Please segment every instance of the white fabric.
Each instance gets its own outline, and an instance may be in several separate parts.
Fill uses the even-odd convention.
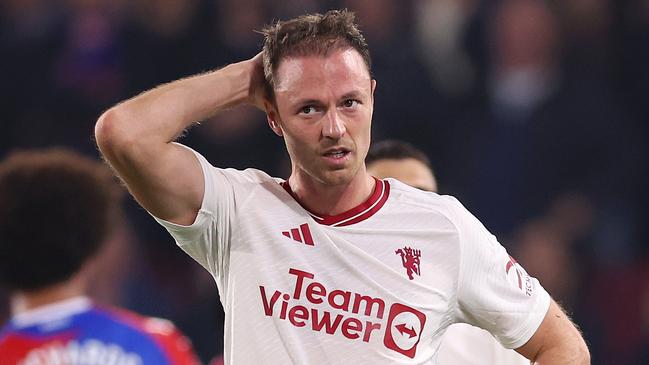
[[[550,297],[536,280],[525,276],[524,287],[510,279],[518,268],[505,272],[510,259],[505,250],[485,228],[453,198],[417,190],[392,179],[385,180],[390,189],[386,204],[368,219],[351,225],[334,227],[320,224],[281,187],[279,181],[254,168],[243,171],[215,168],[197,153],[205,178],[204,202],[192,226],[181,226],[157,219],[172,235],[180,247],[202,265],[215,277],[226,315],[224,360],[227,364],[435,364],[436,351],[446,327],[455,322],[466,322],[487,329],[507,347],[514,348],[523,345],[538,328],[549,306]],[[407,269],[400,255],[407,247],[420,251],[419,275],[413,269],[409,280]],[[307,245],[285,235],[307,223],[314,245]]]
[[[17,328],[23,328],[38,324],[50,322],[54,322],[59,319],[67,318],[76,314],[84,312],[88,310],[92,307],[92,302],[88,297],[83,296],[76,297],[45,305],[39,307],[17,313],[11,319],[13,325]]]
[[[500,365],[530,365],[530,361],[515,351],[510,349],[506,349],[501,345],[486,331],[477,327],[462,323],[450,325],[442,338],[437,358],[439,364],[446,365],[483,365],[487,364]]]

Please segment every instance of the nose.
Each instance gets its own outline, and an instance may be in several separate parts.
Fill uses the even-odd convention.
[[[343,120],[336,109],[332,108],[326,114],[323,119],[322,133],[323,137],[337,140],[343,137],[346,132],[345,124]]]

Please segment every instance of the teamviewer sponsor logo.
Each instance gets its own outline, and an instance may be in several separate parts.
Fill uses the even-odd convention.
[[[384,337],[384,345],[388,348],[411,358],[415,356],[417,346],[420,340],[420,335],[426,322],[426,318],[424,314],[410,307],[397,303],[391,306],[388,319],[387,330]]]
[[[295,278],[293,288],[286,293],[276,289],[272,293],[263,286],[259,287],[264,315],[287,321],[296,327],[301,327],[330,335],[341,336],[349,340],[359,341],[367,343],[374,338],[383,336],[383,344],[389,349],[411,358],[415,356],[418,343],[426,321],[425,315],[420,311],[399,303],[394,303],[390,306],[387,319],[385,317],[386,304],[383,299],[339,289],[332,289],[317,281],[313,273],[291,268],[288,273]]]

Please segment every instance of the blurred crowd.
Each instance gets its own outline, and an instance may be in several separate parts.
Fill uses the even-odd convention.
[[[274,20],[340,7],[354,10],[372,51],[373,76],[377,79],[373,139],[404,139],[426,151],[431,159],[443,193],[457,196],[499,239],[508,250],[564,306],[583,331],[592,351],[594,364],[649,364],[649,151],[649,0],[335,0],[3,0],[0,4],[0,94],[1,112],[0,159],[13,149],[61,145],[99,158],[93,139],[93,126],[100,113],[115,103],[164,82],[209,70],[257,54],[263,38],[255,31]],[[104,274],[96,278],[93,290],[98,300],[174,320],[191,339],[205,362],[222,351],[223,314],[213,279],[174,245],[172,238],[131,200],[125,201],[126,221],[112,239],[104,257]],[[216,167],[261,168],[274,176],[287,177],[290,168],[282,142],[266,125],[263,113],[251,107],[228,111],[189,131],[182,141],[203,153]],[[6,302],[1,301],[0,322],[6,320]]]

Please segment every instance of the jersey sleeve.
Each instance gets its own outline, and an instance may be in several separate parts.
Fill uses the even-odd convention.
[[[528,275],[522,267],[507,252],[492,234],[455,199],[452,216],[458,232],[460,244],[460,262],[457,295],[457,312],[460,320],[489,331],[505,348],[517,348],[525,344],[537,330],[547,313],[551,299],[549,295],[536,279]]]
[[[513,365],[530,365],[530,361],[520,354],[513,350],[504,348],[500,343],[496,341],[492,335],[484,330],[467,324],[459,323],[450,326],[444,334],[438,352],[437,358],[439,364],[452,364],[457,365],[482,364]],[[466,350],[470,346],[471,351]]]
[[[234,225],[233,223],[237,214],[237,208],[250,192],[250,187],[255,181],[256,177],[254,172],[248,170],[242,171],[231,169],[220,169],[213,166],[199,153],[190,149],[194,153],[202,168],[205,189],[201,207],[194,222],[190,226],[179,225],[153,216],[172,236],[179,247],[204,267],[216,278],[223,277],[227,267],[230,239]]]

